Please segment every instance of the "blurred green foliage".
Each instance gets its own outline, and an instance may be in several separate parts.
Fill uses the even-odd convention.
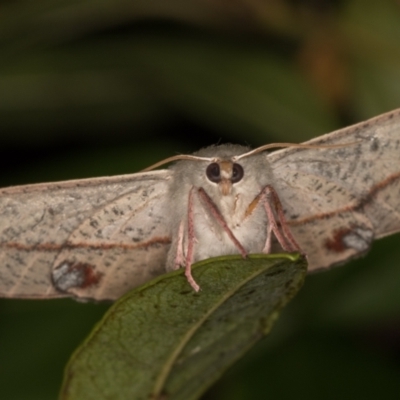
[[[29,1],[0,1],[0,185],[133,172],[164,157],[219,142],[247,143],[253,146],[276,141],[301,141],[398,107],[400,103],[400,5],[398,1],[325,0],[221,1],[125,1]],[[354,396],[366,399],[395,397],[400,389],[400,251],[398,235],[376,243],[367,257],[326,273],[309,276],[300,294],[285,311],[271,334],[232,369],[203,397],[207,400],[277,398],[333,399]],[[103,304],[80,304],[68,300],[42,301],[0,300],[0,399],[55,399],[60,388],[63,367],[71,353],[108,307]]]

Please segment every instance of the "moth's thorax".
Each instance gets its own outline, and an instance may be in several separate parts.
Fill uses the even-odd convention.
[[[249,206],[254,198],[250,196],[245,192],[233,187],[232,194],[224,196],[213,196],[208,193],[211,199],[217,207],[228,227],[243,246],[250,252],[261,252],[264,246],[266,238],[266,215],[261,206],[253,208],[250,213],[248,212]],[[196,242],[195,251],[195,259],[196,261],[211,257],[227,254],[238,254],[237,248],[205,203],[197,198],[195,202],[194,222]]]
[[[228,194],[223,194],[220,187],[214,187],[210,185],[203,187],[209,197],[222,214],[231,229],[238,227],[242,222],[246,218],[250,215],[248,208],[261,189],[258,185],[248,184],[245,181],[235,185],[230,184],[230,190]],[[199,203],[199,212],[205,213],[207,209],[205,202],[200,200]]]
[[[238,250],[216,218],[210,203],[216,208],[231,231],[249,252],[262,252],[266,238],[266,218],[265,211],[257,201],[257,197],[265,186],[272,183],[272,173],[265,154],[259,154],[248,157],[240,158],[241,154],[248,152],[248,148],[240,146],[223,145],[205,149],[195,155],[202,157],[209,157],[209,161],[205,160],[186,160],[176,163],[172,168],[174,172],[170,195],[170,213],[174,234],[179,231],[180,226],[184,226],[183,252],[186,253],[188,233],[188,227],[192,222],[195,233],[194,261],[225,254],[237,254]],[[188,213],[190,196],[192,199],[193,214],[191,222]],[[171,253],[167,264],[173,264],[174,257]],[[176,243],[172,243],[171,252],[175,253]]]

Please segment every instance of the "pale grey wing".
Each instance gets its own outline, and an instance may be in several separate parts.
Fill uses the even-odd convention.
[[[171,240],[165,209],[167,188],[172,174],[167,170],[128,175],[13,187],[0,190],[0,297],[46,298],[70,296],[100,300],[117,298],[130,289],[164,272],[166,256]]]
[[[286,149],[272,153],[267,156],[274,174],[274,186],[283,204],[292,232],[302,249],[308,256],[310,270],[327,267],[344,261],[367,251],[373,239],[382,237],[400,231],[400,109],[361,123],[314,139],[306,143],[318,145],[349,143],[346,147],[331,149]]]

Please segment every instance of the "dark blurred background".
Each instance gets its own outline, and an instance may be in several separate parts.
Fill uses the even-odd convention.
[[[254,146],[277,141],[300,142],[400,106],[400,0],[369,2],[358,0],[191,0],[106,0],[97,2],[86,0],[0,1],[0,185],[8,185],[135,172],[167,156],[194,151],[209,144],[232,142]],[[331,271],[310,276],[301,292],[283,313],[273,332],[232,369],[204,396],[204,400],[281,399],[393,398],[400,393],[400,248],[398,235],[377,242],[367,257]],[[38,301],[0,300],[0,399],[56,399],[61,382],[63,367],[74,349],[85,337],[107,308],[108,304],[83,304],[68,300]]]

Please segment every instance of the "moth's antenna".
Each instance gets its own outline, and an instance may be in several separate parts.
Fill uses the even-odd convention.
[[[211,162],[215,159],[213,158],[201,157],[190,155],[176,155],[178,156],[173,156],[165,159],[154,164],[142,170],[142,172],[150,171],[161,166],[169,163],[175,161],[182,160],[203,161]]]
[[[295,148],[307,148],[311,149],[326,148],[340,148],[360,143],[361,142],[354,142],[338,144],[327,145],[311,144],[307,144],[285,143],[276,143],[264,145],[250,151],[246,153],[233,157],[233,160],[236,161],[242,158],[259,153],[272,148],[289,148],[287,147]]]
[[[307,144],[285,143],[279,143],[269,144],[259,147],[248,152],[237,156],[232,157],[232,160],[235,161],[248,156],[259,153],[272,148],[283,148],[287,147],[300,148],[309,148],[313,149],[318,148],[339,148],[359,143],[360,142],[353,142],[349,143],[340,144],[332,145],[319,145]],[[154,164],[142,170],[142,172],[150,171],[163,165],[176,161],[183,160],[200,161],[213,162],[217,160],[217,158],[202,157],[191,155],[177,155],[165,159]]]

